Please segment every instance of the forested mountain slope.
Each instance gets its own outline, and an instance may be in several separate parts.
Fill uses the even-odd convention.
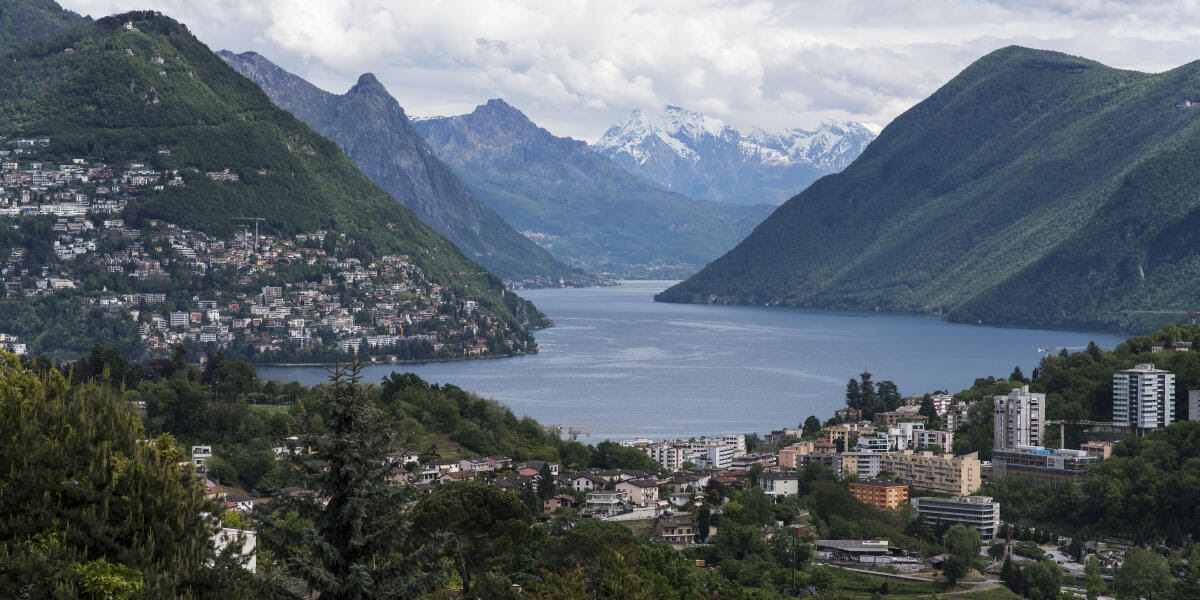
[[[768,304],[949,314],[952,319],[984,323],[1117,328],[1149,326],[1136,310],[1189,308],[1198,301],[1196,241],[1187,231],[1200,202],[1193,165],[1200,140],[1199,112],[1182,101],[1200,96],[1200,64],[1193,63],[1158,75],[1119,70],[1085,59],[1052,52],[1009,47],[982,57],[928,98],[895,119],[851,166],[820,180],[782,206],[737,247],[692,278],[660,294],[662,301]]]
[[[364,74],[350,90],[341,95],[326,92],[253,52],[237,54],[224,51],[217,53],[233,68],[259,85],[275,103],[339,145],[367,176],[420,217],[422,221],[449,239],[473,260],[504,279],[519,280],[581,278],[581,274],[556,261],[549,253],[516,231],[491,209],[477,200],[471,192],[434,153],[409,122],[402,107],[372,74]]]

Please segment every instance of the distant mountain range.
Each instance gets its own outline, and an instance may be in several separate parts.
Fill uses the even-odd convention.
[[[740,206],[696,200],[664,190],[622,169],[616,163],[590,149],[585,142],[552,135],[502,100],[494,98],[467,115],[414,120],[413,126],[424,136],[440,159],[451,165],[473,192],[511,224],[568,264],[591,271],[641,277],[675,277],[690,274],[737,243],[772,210],[768,205]]]
[[[1142,312],[1192,309],[1200,304],[1200,150],[1200,108],[1184,100],[1200,98],[1200,62],[1157,74],[1112,69],[1088,59],[1011,46],[984,56],[927,98],[894,120],[854,163],[838,174],[827,176],[784,204],[737,247],[688,280],[660,294],[660,301],[766,304],[947,314],[951,320],[997,324],[1135,330],[1154,326]]]
[[[556,284],[560,278],[591,283],[594,279],[557,261],[546,251],[516,231],[491,209],[477,200],[471,192],[434,153],[420,135],[414,130],[400,105],[373,75],[365,73],[347,93],[339,95],[324,91],[253,52],[238,54],[223,51],[218,53],[230,66],[259,85],[275,103],[338,144],[366,175],[419,216],[423,222],[447,237],[472,259],[504,279]]]
[[[780,204],[826,174],[838,172],[853,161],[875,137],[863,124],[850,122],[823,124],[815,130],[791,129],[773,133],[758,129],[739,130],[711,117],[675,106],[656,114],[637,110],[609,129],[593,148],[625,169],[665,188],[694,198],[742,204],[767,203]]]

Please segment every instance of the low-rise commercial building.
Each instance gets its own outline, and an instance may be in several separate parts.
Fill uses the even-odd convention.
[[[948,494],[966,496],[978,489],[981,485],[980,474],[980,462],[976,453],[960,456],[946,454],[938,454],[928,451],[916,452],[906,450],[901,452],[889,452],[881,456],[881,471],[891,474],[894,480],[908,484],[913,487]]]
[[[934,526],[945,524],[960,524],[973,528],[979,532],[981,540],[987,541],[994,539],[1000,523],[1000,505],[987,496],[957,496],[949,498],[927,497],[914,497],[911,502],[923,522]]]
[[[1017,446],[1010,448],[997,448],[993,450],[992,473],[994,478],[1015,478],[1024,480],[1038,486],[1045,486],[1057,489],[1069,483],[1082,484],[1087,476],[1087,467],[1099,463],[1101,459],[1082,450],[1052,449],[1030,446]]]
[[[896,509],[909,500],[909,485],[895,482],[874,480],[858,482],[852,482],[848,484],[848,489],[853,496],[860,501],[884,509]]]

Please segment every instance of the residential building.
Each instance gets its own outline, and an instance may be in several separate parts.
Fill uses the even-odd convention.
[[[878,432],[872,435],[859,437],[857,441],[856,449],[860,452],[885,453],[891,450],[889,438],[887,432]]]
[[[781,467],[793,469],[797,467],[797,456],[806,455],[812,453],[814,445],[812,441],[800,441],[792,444],[780,450],[777,460],[777,465]]]
[[[976,453],[960,456],[946,454],[938,454],[928,451],[914,452],[909,450],[898,452],[891,452],[881,455],[880,471],[888,473],[897,481],[908,484],[912,487],[954,495],[968,495],[980,487],[980,462]]]
[[[777,499],[781,497],[798,494],[799,488],[799,477],[793,473],[773,472],[764,472],[758,476],[759,485],[767,496],[773,499]]]
[[[911,502],[923,522],[934,525],[944,523],[959,524],[976,529],[979,533],[981,540],[986,541],[994,539],[1000,524],[1000,505],[987,496],[956,496],[949,498],[927,497],[912,498]]]
[[[859,481],[863,481],[873,479],[879,475],[881,460],[881,453],[875,452],[847,452],[841,454],[843,476],[850,474],[855,475]]]
[[[1096,457],[1102,461],[1110,457],[1115,444],[1113,442],[1101,441],[1092,441],[1081,444],[1080,449],[1085,452],[1090,456]]]
[[[1189,390],[1188,413],[1188,419],[1194,421],[1200,421],[1200,390]]]
[[[912,432],[912,448],[917,449],[926,449],[935,447],[946,453],[952,452],[953,439],[954,433],[946,431],[917,429]]]
[[[631,502],[638,507],[644,507],[656,505],[659,499],[658,490],[658,482],[652,479],[633,479],[635,480],[623,481],[615,485],[615,489],[626,494]]]
[[[1140,364],[1131,369],[1119,372],[1113,375],[1113,419],[1119,425],[1135,428],[1140,431],[1165,427],[1175,420],[1175,377],[1172,373],[1158,369],[1152,364]]]
[[[552,513],[559,508],[575,508],[578,504],[577,500],[572,496],[564,494],[560,494],[547,499],[543,501],[543,513]]]
[[[901,422],[912,422],[923,423],[927,420],[926,416],[908,412],[893,411],[889,412],[884,412],[876,413],[874,417],[875,426],[880,429],[886,429],[892,427]]]
[[[871,504],[882,509],[896,509],[909,500],[909,485],[889,481],[867,480],[858,482],[849,482],[848,487],[849,491],[855,498],[864,503]]]
[[[837,453],[824,453],[818,454],[801,455],[797,457],[797,469],[801,469],[810,464],[814,463],[823,465],[837,473],[842,473],[842,465],[841,454]]]
[[[705,444],[700,448],[690,448],[692,455],[692,461],[700,467],[723,469],[729,468],[732,464],[733,459],[737,452],[737,446],[733,444],[721,444]]]
[[[721,445],[734,445],[734,456],[744,456],[747,452],[744,434],[725,434],[720,437]]]
[[[690,544],[696,542],[697,528],[695,521],[688,517],[676,517],[664,516],[659,518],[655,524],[655,534],[665,542],[676,544]]]
[[[1045,394],[1029,392],[1028,385],[1013,389],[1007,396],[994,396],[994,448],[1009,448],[1017,446],[1041,446],[1043,439],[1043,428],[1045,424]]]
[[[950,407],[953,401],[953,396],[945,393],[931,394],[931,401],[935,411],[939,418],[944,418]]]
[[[650,444],[643,447],[643,450],[654,460],[669,470],[679,470],[687,460],[687,448],[678,444],[670,442],[661,442],[663,443]]]
[[[959,401],[952,403],[948,408],[943,418],[943,425],[947,431],[955,432],[962,427],[972,423],[970,409],[978,403],[968,403]]]
[[[192,446],[191,453],[192,464],[200,471],[204,471],[206,468],[206,462],[213,454],[211,445],[195,445],[197,446]]]
[[[1099,463],[1101,459],[1083,450],[1053,449],[1028,446],[1019,446],[1010,448],[996,448],[993,453],[992,464],[992,476],[997,479],[1008,477],[1022,479],[1038,486],[1047,486],[1057,489],[1069,483],[1082,484],[1087,476],[1086,467]]]
[[[623,511],[630,502],[626,493],[618,491],[591,491],[586,494],[585,511],[589,514],[597,516],[607,516],[617,514]]]

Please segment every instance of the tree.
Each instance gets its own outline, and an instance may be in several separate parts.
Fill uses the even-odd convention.
[[[927,417],[927,423],[926,427],[929,429],[940,429],[940,420],[930,395],[927,394],[922,398],[918,414]]]
[[[698,509],[697,516],[697,537],[698,541],[703,542],[708,538],[710,532],[711,520],[711,510],[706,502]]]
[[[1103,352],[1093,339],[1088,344],[1086,348],[1086,353],[1092,357],[1094,361],[1099,361],[1102,357]]]
[[[811,415],[806,418],[803,424],[802,436],[807,437],[816,434],[821,431],[822,426],[820,420],[815,416]]]
[[[542,502],[554,496],[555,490],[555,481],[549,461],[544,461],[539,471],[537,490],[538,497]]]
[[[1166,600],[1171,592],[1173,581],[1166,559],[1154,552],[1138,547],[1133,547],[1126,552],[1123,565],[1116,575],[1114,585],[1117,597],[1121,600],[1143,598],[1147,600]]]
[[[416,529],[432,541],[442,536],[447,536],[445,554],[452,560],[463,584],[463,597],[470,597],[474,579],[514,559],[534,538],[529,526],[533,518],[516,494],[482,482],[462,481],[438,486],[419,501],[413,512],[413,519]]]
[[[1085,587],[1087,600],[1097,600],[1098,597],[1107,593],[1108,588],[1101,574],[1098,562],[1095,556],[1089,556],[1086,561],[1085,568]]]
[[[413,599],[431,591],[445,574],[438,557],[444,541],[440,536],[413,540],[410,521],[403,509],[413,494],[407,486],[390,486],[386,480],[392,465],[383,459],[393,447],[393,436],[381,414],[359,379],[364,364],[352,356],[350,363],[337,363],[330,371],[330,382],[322,387],[317,409],[326,430],[321,435],[310,430],[301,436],[301,443],[314,448],[326,469],[305,461],[307,457],[294,457],[306,487],[314,493],[277,497],[276,514],[311,521],[311,527],[288,528],[266,519],[263,533],[291,569],[325,600],[359,600],[378,597]]]
[[[1022,371],[1019,365],[1016,365],[1009,376],[1009,380],[1014,382],[1023,383],[1027,381],[1024,376]]]
[[[168,435],[148,440],[139,419],[113,390],[106,385],[84,384],[68,390],[66,380],[53,368],[39,374],[22,367],[16,355],[0,351],[0,467],[0,597],[163,597],[248,596],[256,593],[251,579],[232,553],[217,554],[210,540],[220,522],[209,516],[219,509],[204,499],[203,492],[190,468],[178,466],[184,452]]]
[[[981,541],[978,531],[959,524],[955,524],[949,528],[943,538],[943,543],[949,555],[943,568],[943,572],[948,582],[952,585],[972,567],[981,547]]]
[[[1024,580],[1020,571],[1013,561],[1011,554],[1005,558],[1001,571],[1001,579],[1007,588],[1019,595],[1024,595]]]
[[[1061,593],[1061,569],[1052,561],[1042,559],[1024,568],[1024,576],[1026,587],[1026,595],[1032,600],[1059,600]]]
[[[989,545],[988,554],[993,560],[1000,561],[1006,554],[1005,544],[999,542]]]
[[[862,401],[862,395],[858,379],[850,378],[847,383],[845,395],[846,405],[847,407],[861,410],[862,408],[861,399]]]

